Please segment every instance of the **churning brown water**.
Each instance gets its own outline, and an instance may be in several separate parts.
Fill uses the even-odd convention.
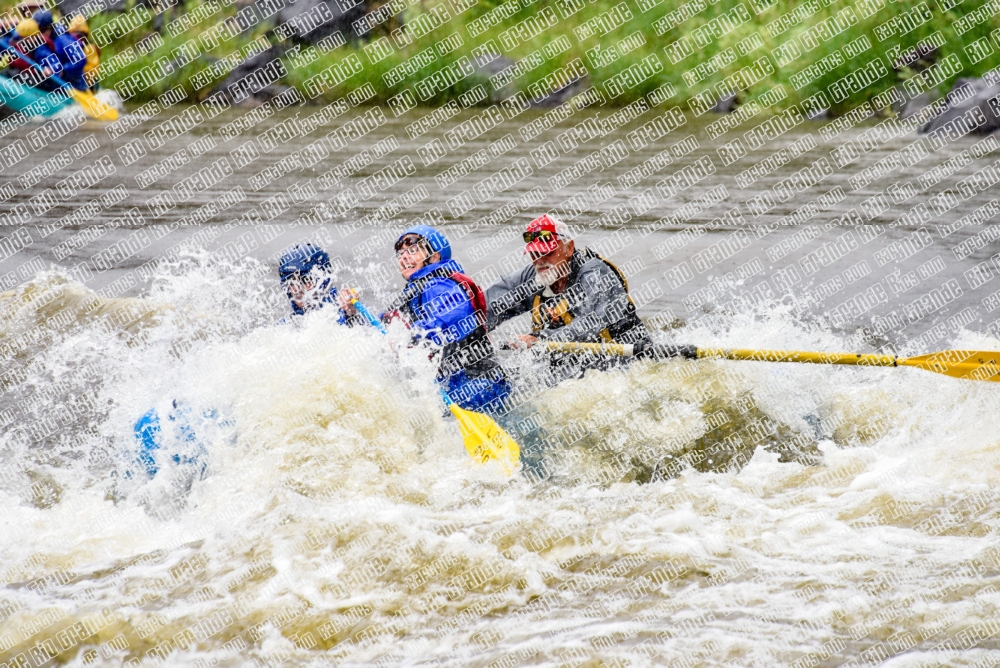
[[[82,165],[108,155],[118,169],[74,200],[31,218],[31,243],[2,261],[0,271],[26,279],[0,301],[2,588],[0,595],[0,661],[36,666],[51,658],[74,665],[735,665],[993,665],[996,660],[1000,438],[993,420],[1000,409],[1000,388],[911,369],[863,369],[673,360],[595,374],[541,392],[506,422],[529,455],[530,466],[512,479],[471,463],[453,422],[442,417],[428,362],[371,332],[340,327],[321,311],[292,326],[275,324],[288,310],[275,275],[275,255],[289,243],[314,239],[339,259],[339,283],[358,286],[372,307],[382,306],[401,283],[390,260],[397,232],[417,219],[442,222],[460,261],[483,282],[521,265],[519,229],[535,213],[555,209],[590,243],[626,267],[639,310],[665,342],[783,349],[924,352],[946,348],[999,349],[989,325],[991,282],[972,290],[964,274],[994,253],[992,241],[963,258],[960,245],[990,228],[976,224],[947,228],[992,199],[988,190],[939,215],[932,198],[993,159],[986,155],[923,192],[920,177],[976,143],[963,139],[858,192],[848,179],[916,138],[906,133],[754,218],[752,198],[830,153],[817,124],[805,123],[726,168],[704,123],[694,120],[640,149],[629,138],[642,119],[571,149],[543,168],[530,153],[597,111],[584,110],[526,142],[518,132],[543,114],[528,111],[427,168],[416,150],[475,114],[468,111],[413,141],[405,128],[425,111],[393,119],[338,152],[262,185],[261,173],[368,110],[362,108],[286,142],[241,169],[232,154],[260,129],[226,140],[221,132],[241,114],[226,112],[124,168],[115,151],[165,119],[159,117],[112,141],[102,128],[80,128],[65,141],[97,143]],[[133,422],[151,407],[167,414],[174,400],[188,408],[209,463],[204,475],[167,465],[152,481],[135,474]],[[156,195],[225,158],[234,174],[156,216]],[[629,155],[555,192],[549,179],[601,147],[613,152],[618,141]],[[816,146],[743,189],[736,175],[792,143]],[[415,169],[404,181],[354,202],[341,196],[348,186],[358,191],[405,155]],[[708,157],[718,169],[666,199],[655,183]],[[860,228],[850,214],[879,190],[895,183],[899,198]],[[140,189],[134,176],[183,149],[189,161]],[[117,242],[139,251],[108,255],[103,273],[77,267]],[[466,158],[473,169],[442,188],[434,178]],[[79,222],[64,218],[105,195],[99,214]],[[53,145],[31,155],[22,170],[41,165],[65,148]],[[510,183],[475,187],[502,165]],[[907,323],[906,307],[934,304],[927,316]],[[507,364],[531,372],[532,355],[518,352]],[[35,187],[56,189],[68,173],[56,172]],[[921,203],[933,218],[898,219]],[[0,205],[7,213],[30,203],[19,195]],[[461,214],[454,199],[465,190],[474,206]],[[487,168],[474,166],[482,150],[498,154]],[[274,115],[296,124],[313,111]],[[860,136],[871,124],[846,131],[835,142]]]

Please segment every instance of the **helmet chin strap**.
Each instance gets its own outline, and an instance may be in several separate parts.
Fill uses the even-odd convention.
[[[427,257],[422,262],[421,269],[433,263],[431,261],[431,257],[437,252],[432,249],[429,241],[425,238],[421,238],[421,244],[425,249],[428,253]]]

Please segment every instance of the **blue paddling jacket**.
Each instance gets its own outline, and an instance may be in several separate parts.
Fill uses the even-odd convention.
[[[88,90],[83,79],[83,74],[87,59],[85,54],[78,40],[68,33],[61,33],[54,38],[55,54],[63,66],[63,78],[77,88],[81,90]]]
[[[499,369],[485,326],[486,312],[485,295],[472,279],[465,275],[460,264],[450,259],[423,267],[411,275],[402,293],[390,309],[389,318],[398,313],[416,330],[415,340],[427,339],[442,347],[439,374],[442,378],[448,378],[463,370],[474,377]]]
[[[17,38],[9,42],[16,51],[26,55],[41,67],[48,67],[54,75],[61,76],[63,67],[58,57],[54,52],[54,44],[39,33],[28,38]],[[27,61],[19,58],[10,63],[12,68],[22,71],[30,71],[34,69]]]

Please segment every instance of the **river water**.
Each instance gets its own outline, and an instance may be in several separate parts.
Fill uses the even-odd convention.
[[[505,422],[533,463],[513,477],[470,461],[453,420],[443,418],[429,362],[372,332],[340,327],[322,311],[286,326],[287,303],[277,286],[276,257],[289,244],[310,239],[331,251],[341,285],[356,285],[369,306],[381,308],[401,285],[390,250],[398,231],[417,220],[437,222],[451,236],[456,256],[483,284],[522,265],[520,229],[539,212],[553,211],[572,225],[580,245],[592,245],[625,268],[640,312],[661,341],[711,346],[916,354],[949,348],[998,350],[990,225],[961,218],[992,202],[991,187],[963,199],[958,182],[992,162],[995,142],[969,138],[930,146],[920,161],[862,185],[856,177],[919,139],[915,133],[879,134],[877,118],[831,136],[832,126],[806,120],[726,166],[733,140],[755,121],[713,139],[716,116],[693,119],[642,146],[637,128],[666,112],[659,108],[596,137],[564,132],[584,121],[595,127],[612,113],[584,109],[533,136],[546,111],[528,111],[454,148],[481,110],[465,111],[414,139],[406,129],[427,111],[391,116],[362,137],[347,132],[310,168],[316,140],[374,112],[353,108],[304,135],[268,141],[264,129],[306,127],[316,108],[278,111],[256,128],[229,132],[248,112],[227,111],[177,135],[160,125],[185,109],[164,113],[112,139],[104,127],[84,125],[0,174],[13,187],[0,212],[31,217],[4,227],[0,431],[3,588],[0,592],[0,660],[10,665],[276,666],[339,665],[559,666],[996,665],[999,479],[998,387],[921,371],[669,359],[532,390],[533,355],[518,351],[503,358],[530,398]],[[205,471],[169,462],[149,481],[134,461],[133,422],[152,407],[168,415],[174,401],[183,417],[162,427],[185,456],[204,446]],[[59,195],[84,165],[103,166],[105,177],[45,211],[29,199],[47,188]],[[800,153],[749,185],[739,173],[799,148]],[[871,149],[840,170],[830,152],[848,141]],[[825,157],[833,174],[785,192],[792,182]],[[42,174],[62,150],[82,155],[73,165]],[[471,170],[442,187],[436,178],[464,160]],[[577,163],[584,175],[557,190],[552,180]],[[25,190],[18,178],[34,167],[39,178]],[[284,164],[291,170],[269,181],[260,174]],[[392,185],[391,166],[413,173]],[[233,173],[210,184],[212,168]],[[425,166],[436,145],[448,153]],[[184,440],[185,419],[198,437]],[[238,157],[261,154],[242,168]]]

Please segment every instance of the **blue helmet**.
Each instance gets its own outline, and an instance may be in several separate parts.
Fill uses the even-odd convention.
[[[331,266],[330,258],[326,251],[310,243],[293,245],[284,251],[280,260],[279,275],[282,283],[296,275],[305,275],[315,268],[329,270]]]
[[[35,12],[32,17],[38,25],[41,30],[45,30],[53,24],[53,16],[51,11],[45,10],[40,10]]]
[[[431,253],[440,252],[442,262],[450,260],[452,256],[450,243],[445,235],[435,228],[427,225],[418,225],[406,229],[399,237],[395,245],[395,250],[399,250],[403,238],[408,235],[417,235],[425,239],[430,248]]]

